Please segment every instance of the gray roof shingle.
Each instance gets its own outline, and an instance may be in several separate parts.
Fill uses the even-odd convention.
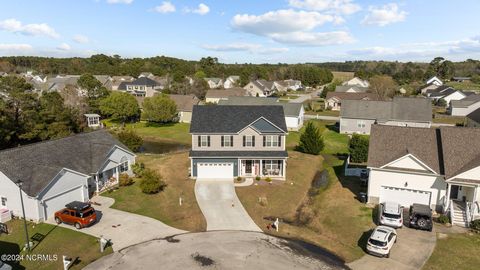
[[[291,116],[298,117],[301,111],[303,104],[301,103],[282,103],[278,102],[278,98],[264,97],[253,97],[244,96],[240,97],[230,97],[226,100],[220,100],[218,105],[255,105],[259,106],[266,105],[279,105],[284,107],[284,116]]]
[[[284,131],[287,131],[283,109],[283,107],[279,105],[259,106],[238,106],[234,105],[220,106],[203,106],[195,105],[193,109],[191,124],[190,129],[190,133],[237,133],[258,119],[262,117],[269,121]]]
[[[22,180],[24,184],[22,188],[29,196],[37,196],[52,179],[56,175],[64,168],[76,171],[87,175],[97,172],[103,164],[110,150],[116,145],[128,150],[128,148],[122,144],[109,133],[104,130],[78,134],[64,138],[32,144],[0,151],[0,171],[13,181]]]
[[[269,157],[274,158],[284,158],[288,157],[288,151],[190,151],[190,157],[250,157],[261,158],[261,157],[265,158]]]

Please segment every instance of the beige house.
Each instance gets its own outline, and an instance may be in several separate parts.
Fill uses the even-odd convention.
[[[342,101],[349,100],[380,100],[379,96],[377,94],[371,93],[361,93],[339,92],[328,92],[326,97],[325,100],[325,108],[329,109],[333,111],[340,111],[341,107]]]
[[[204,100],[208,103],[217,103],[221,100],[225,100],[229,98],[230,97],[242,96],[246,96],[247,94],[246,90],[242,88],[238,87],[233,87],[235,88],[225,89],[211,89],[207,91],[206,96],[206,100]]]
[[[247,84],[244,88],[247,92],[249,96],[258,97],[266,97],[270,96],[274,93],[277,92],[274,82],[268,81],[261,79],[253,81],[252,81]]]
[[[184,123],[189,123],[191,122],[193,106],[199,104],[200,100],[194,95],[193,94],[189,95],[174,95],[172,94],[168,96],[175,102],[177,108],[178,116],[178,121]]]

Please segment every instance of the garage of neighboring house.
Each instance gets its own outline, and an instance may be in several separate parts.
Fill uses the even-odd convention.
[[[197,179],[234,179],[234,164],[225,162],[216,163],[210,162],[197,162]]]
[[[394,187],[386,186],[382,186],[380,193],[380,202],[390,201],[398,203],[405,207],[408,207],[414,203],[417,203],[429,205],[431,204],[431,192],[419,190],[403,188]]]

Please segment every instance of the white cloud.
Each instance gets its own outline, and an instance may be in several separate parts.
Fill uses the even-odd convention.
[[[212,51],[221,52],[248,52],[256,54],[270,54],[283,53],[288,51],[288,48],[266,47],[259,44],[247,43],[230,43],[232,44],[216,45],[203,45],[202,48]]]
[[[353,0],[289,0],[289,6],[296,8],[309,10],[320,11],[331,13],[342,14],[346,15],[351,14],[358,12],[362,8],[357,4],[355,4]]]
[[[210,12],[210,8],[205,4],[204,3],[200,3],[196,9],[192,9],[188,8],[188,7],[184,9],[184,12],[189,13],[195,13],[201,15],[205,15],[209,13]]]
[[[29,51],[33,49],[33,48],[31,45],[27,44],[4,44],[0,43],[0,51]]]
[[[38,24],[23,24],[19,21],[15,19],[7,19],[0,22],[0,30],[2,30],[14,33],[19,33],[24,35],[37,36],[45,36],[53,38],[57,38],[60,36],[53,28],[48,25],[44,23]]]
[[[90,41],[88,37],[84,35],[83,35],[78,34],[73,37],[73,41],[77,42],[75,43],[86,44],[90,42],[88,41]]]
[[[63,43],[56,47],[57,49],[63,51],[67,51],[71,50],[71,46],[70,45],[66,43]]]
[[[134,1],[132,0],[107,0],[107,3],[112,4],[130,4]]]
[[[342,23],[344,19],[335,15],[324,14],[314,11],[298,11],[289,9],[283,10],[271,11],[261,15],[257,15],[239,14],[234,16],[231,23],[233,28],[243,32],[268,37],[277,42],[295,45],[306,46],[323,46],[328,45],[349,43],[355,41],[347,31],[319,32],[313,31],[318,27],[329,22],[335,24]]]
[[[362,24],[368,25],[372,25],[385,26],[392,23],[401,22],[405,20],[407,12],[400,10],[396,3],[390,3],[380,7],[372,6],[369,7],[369,12],[362,21]]]
[[[172,13],[176,11],[176,8],[171,2],[167,1],[163,1],[162,4],[153,8],[153,11],[164,14],[168,13]]]

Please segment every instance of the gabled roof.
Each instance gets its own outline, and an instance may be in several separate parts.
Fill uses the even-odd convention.
[[[480,165],[480,129],[476,128],[470,128],[464,127],[460,128],[456,127],[440,127],[444,160],[445,174],[447,179],[455,176],[460,173],[467,171]]]
[[[328,92],[326,98],[326,100],[336,97],[339,100],[380,100],[380,98],[378,94],[372,93],[367,93],[363,92],[359,93],[345,92]]]
[[[147,77],[139,77],[139,78],[135,80],[132,82],[126,82],[126,85],[137,85],[156,86],[158,85],[157,82]]]
[[[189,95],[175,95],[172,94],[168,95],[175,103],[177,107],[177,111],[183,111],[188,112],[192,111],[194,105],[196,105],[199,103],[199,99],[194,95],[193,94]]]
[[[300,103],[282,103],[278,102],[278,98],[264,97],[257,97],[243,96],[241,97],[229,97],[228,99],[219,101],[218,105],[254,105],[258,106],[267,105],[276,105],[283,106],[284,110],[284,116],[291,116],[298,117],[304,104]]]
[[[100,130],[87,133],[78,134],[64,138],[32,144],[0,151],[0,171],[13,181],[20,179],[24,182],[22,188],[29,196],[37,196],[63,168],[66,168],[87,175],[97,172],[100,170],[110,152],[114,146],[118,146],[128,151],[128,148],[122,144],[109,133],[104,130]]]
[[[430,100],[425,98],[394,97],[393,101],[352,100],[345,100],[342,102],[341,117],[345,118],[368,119],[375,119],[380,121],[397,120],[427,122],[431,122],[432,118],[432,106]]]
[[[233,105],[221,106],[201,106],[195,105],[193,109],[191,124],[190,129],[190,133],[217,133],[230,134],[237,133],[250,125],[262,117],[286,133],[287,129],[284,116],[283,107],[278,105],[268,106],[237,106]]]
[[[453,87],[446,85],[441,85],[436,88],[427,90],[426,93],[428,94],[439,93],[444,91],[448,89],[454,89]]]
[[[223,81],[222,80],[221,78],[215,78],[211,77],[213,78],[204,78],[204,80],[209,81],[211,81],[217,84]]]
[[[354,85],[339,85],[335,87],[335,92],[346,92],[350,89],[352,89],[356,92],[367,92],[369,88],[367,87],[362,87]]]
[[[474,104],[478,102],[480,102],[480,95],[476,94],[469,94],[464,98],[460,100],[452,100],[450,105],[452,106],[450,107],[467,107]]]
[[[246,90],[242,88],[238,87],[234,87],[232,88],[227,89],[223,89],[217,90],[219,89],[209,89],[206,94],[206,98],[224,98],[236,96],[245,96],[246,94]]]
[[[466,116],[468,118],[478,123],[480,123],[480,108],[478,109],[477,109]]]

